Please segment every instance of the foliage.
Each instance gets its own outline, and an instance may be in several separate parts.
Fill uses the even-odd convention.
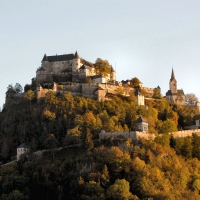
[[[187,94],[185,96],[186,105],[187,104],[195,105],[198,101],[198,99],[195,94],[191,93]]]
[[[134,88],[139,88],[141,83],[141,81],[136,77],[134,78],[132,78],[130,82],[130,86]]]
[[[94,65],[95,70],[96,74],[103,74],[101,75],[106,76],[110,73],[111,69],[109,62],[106,60],[102,60],[101,58],[97,58],[97,59]]]
[[[33,101],[30,110],[28,102],[24,101],[23,104],[14,105],[0,113],[0,159],[2,163],[10,162],[16,153],[16,147],[23,142],[30,146],[31,152],[46,149],[42,158],[37,158],[32,154],[28,156],[29,161],[23,160],[0,168],[0,199],[7,199],[96,199],[190,199],[188,198],[199,199],[200,167],[200,138],[196,135],[186,138],[170,138],[167,133],[172,132],[194,123],[191,113],[195,116],[199,114],[197,110],[187,107],[183,107],[169,103],[163,99],[147,101],[148,109],[142,106],[136,106],[134,94],[130,97],[115,96],[113,101],[99,102],[93,99],[80,97],[73,97],[70,92],[63,95],[56,95],[50,90],[42,103],[37,104]],[[117,138],[110,138],[99,142],[99,134],[102,129],[109,131],[124,131],[135,130],[135,121],[140,116],[147,118],[149,125],[149,131],[156,133],[162,133],[154,140],[140,140],[139,144],[135,144],[131,139]],[[61,150],[55,149],[62,146]]]
[[[23,92],[23,90],[22,86],[18,83],[16,83],[14,87],[12,84],[9,84],[7,88],[7,93],[9,93],[18,94]]]

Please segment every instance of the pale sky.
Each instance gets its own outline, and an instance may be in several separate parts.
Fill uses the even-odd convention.
[[[36,77],[36,70],[40,65],[44,54],[50,55],[74,53],[78,50],[79,56],[89,61],[94,62],[98,57],[108,60],[114,67],[116,61],[117,81],[129,79],[136,77],[142,81],[145,87],[155,88],[160,85],[162,96],[166,93],[169,88],[169,80],[171,76],[171,71],[173,67],[178,84],[178,89],[183,89],[185,93],[194,93],[200,99],[199,79],[200,69],[200,0],[194,0],[105,0],[75,0],[71,1],[65,0],[0,0],[0,42],[1,68],[0,107],[5,101],[5,93],[9,84],[20,83],[23,87],[26,83],[31,84],[31,78]]]

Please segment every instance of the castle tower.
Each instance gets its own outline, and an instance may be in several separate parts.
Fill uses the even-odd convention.
[[[111,67],[110,80],[114,82],[116,81],[116,72],[112,66]]]
[[[45,53],[44,56],[41,62],[42,62],[42,66],[46,71],[50,71],[49,67],[50,65],[48,58]]]
[[[171,78],[169,82],[169,87],[170,89],[172,94],[176,94],[177,92],[177,81],[176,81],[174,73],[173,68],[172,69]]]
[[[72,71],[72,72],[76,72],[81,66],[80,58],[76,50],[75,55],[75,57],[73,62]]]

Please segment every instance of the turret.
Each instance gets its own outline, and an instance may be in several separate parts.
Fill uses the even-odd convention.
[[[112,66],[111,67],[110,80],[114,82],[116,81],[116,72]]]
[[[42,62],[42,66],[45,70],[50,71],[49,69],[50,65],[49,62],[48,57],[45,53],[44,56],[41,62]]]
[[[76,50],[74,57],[74,60],[72,68],[72,72],[75,72],[81,67],[80,58]]]

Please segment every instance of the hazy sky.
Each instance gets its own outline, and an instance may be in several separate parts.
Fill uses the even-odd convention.
[[[31,78],[36,77],[36,69],[41,65],[41,61],[45,53],[48,55],[75,53],[77,49],[79,56],[94,63],[98,57],[108,60],[114,67],[116,61],[117,77],[118,81],[129,79],[137,77],[143,82],[144,86],[152,88],[160,86],[163,96],[169,88],[169,81],[173,67],[178,84],[178,88],[184,90],[185,94],[190,93],[195,93],[198,98],[200,98],[199,80],[200,68],[200,0],[194,0],[104,0],[75,0],[71,1],[65,0],[5,0],[0,0],[0,54],[1,59],[0,70],[1,68],[0,106],[5,102],[5,93],[9,84],[20,83],[23,87],[26,83],[31,84]]]

